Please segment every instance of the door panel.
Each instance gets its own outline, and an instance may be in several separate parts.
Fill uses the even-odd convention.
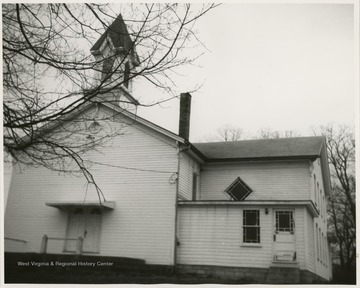
[[[87,218],[84,236],[83,249],[84,252],[98,252],[99,242],[100,231],[101,221],[101,213],[100,209],[96,208],[90,210],[87,216]]]
[[[85,224],[85,212],[83,208],[77,208],[73,210],[69,216],[67,234],[66,238],[69,239],[77,239],[84,234]],[[77,241],[75,240],[66,240],[65,245],[65,251],[71,252],[75,252],[76,250]]]
[[[83,240],[83,246],[82,248],[83,252],[98,252],[99,248],[99,243],[101,220],[101,212],[99,208],[90,208],[92,209],[84,208],[75,208],[69,216],[68,226],[66,238],[69,239],[77,239],[82,236]],[[70,252],[75,252],[76,250],[77,240],[66,240],[65,245],[65,251]]]
[[[274,261],[280,261],[291,262],[296,260],[295,241],[295,233],[294,235],[295,226],[293,214],[295,213],[291,210],[275,210],[275,218],[274,220],[275,224],[274,245]]]

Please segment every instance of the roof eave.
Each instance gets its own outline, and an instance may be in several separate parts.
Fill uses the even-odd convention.
[[[103,105],[118,112],[131,119],[145,126],[171,138],[174,140],[183,144],[187,141],[185,139],[170,131],[160,126],[141,117],[136,114],[134,114],[115,105],[110,103],[100,103]]]
[[[241,157],[235,158],[237,157],[231,158],[206,158],[206,161],[211,163],[228,162],[242,162],[263,161],[270,161],[283,160],[281,161],[290,160],[314,160],[320,156],[318,155],[297,155],[293,156],[276,156],[256,157]]]

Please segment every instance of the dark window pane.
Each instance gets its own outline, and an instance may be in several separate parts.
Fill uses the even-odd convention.
[[[198,177],[196,173],[193,173],[193,177],[192,190],[192,200],[196,200],[197,186],[197,179]]]
[[[259,211],[257,210],[244,210],[244,220],[243,225],[259,225]]]
[[[279,217],[279,228],[282,229],[289,229],[290,227],[290,220],[289,215],[280,214]]]
[[[244,241],[242,242],[249,243],[259,243],[260,241],[260,227],[244,227],[244,232],[243,230],[244,236]]]
[[[291,211],[277,211],[276,214],[276,227],[277,231],[288,231],[292,232],[294,227],[293,214],[293,212]]]
[[[239,177],[225,190],[226,194],[227,192],[233,200],[240,201],[244,200],[253,190],[243,181],[242,181],[240,177]]]

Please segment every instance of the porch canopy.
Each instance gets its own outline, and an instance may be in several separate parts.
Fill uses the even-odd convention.
[[[115,201],[95,202],[72,201],[71,201],[60,201],[56,202],[48,202],[44,203],[48,206],[53,207],[60,209],[67,209],[77,207],[95,207],[99,208],[103,210],[113,210],[115,207]]]

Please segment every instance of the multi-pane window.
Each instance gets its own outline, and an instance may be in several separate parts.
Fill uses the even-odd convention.
[[[243,213],[243,242],[246,243],[260,243],[260,229],[259,214],[259,210],[244,210]]]
[[[195,202],[197,195],[197,189],[198,177],[197,173],[193,173],[192,190],[192,200],[194,200]]]
[[[322,198],[321,191],[319,188],[319,209],[320,215],[322,218]]]
[[[319,207],[320,207],[320,203],[319,196],[320,192],[319,191],[319,184],[317,181],[317,190],[316,188],[317,192],[317,195],[316,193],[317,197],[317,202]]]
[[[322,262],[322,256],[323,258],[322,251],[322,243],[321,230],[319,226],[318,230],[319,228],[319,257],[321,264]]]
[[[325,243],[325,264],[327,268],[328,260],[328,248],[327,239],[325,235],[324,239]]]
[[[291,211],[276,211],[276,231],[283,232],[288,232],[293,233],[294,231],[294,225],[293,212]]]
[[[319,262],[319,234],[318,225],[316,222],[316,242],[317,250],[316,248],[317,252],[317,259]]]
[[[232,199],[236,201],[241,201],[245,199],[253,190],[239,177],[237,177],[233,183],[224,191],[229,194]]]
[[[317,205],[317,197],[316,182],[316,175],[314,175],[314,191],[315,205]]]

